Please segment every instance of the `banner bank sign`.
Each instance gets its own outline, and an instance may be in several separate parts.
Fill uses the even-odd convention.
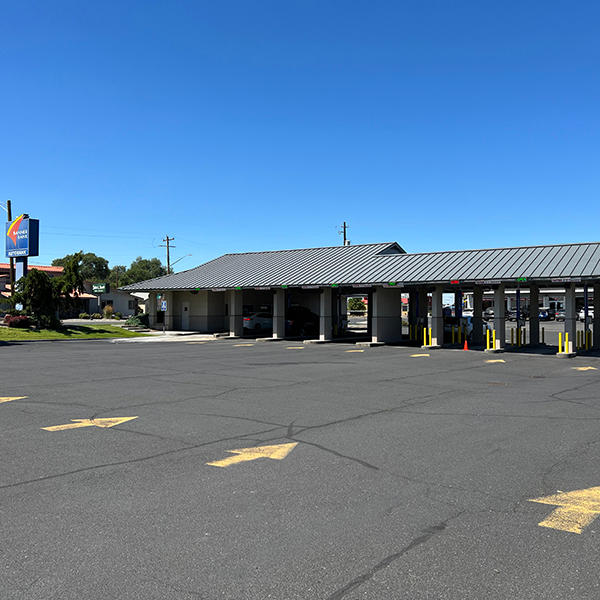
[[[39,252],[39,220],[29,218],[25,215],[21,215],[11,222],[6,223],[6,235],[5,239],[6,257],[12,258],[19,257],[38,256]]]

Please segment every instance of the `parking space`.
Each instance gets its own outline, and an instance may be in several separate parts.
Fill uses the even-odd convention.
[[[238,340],[219,340],[202,343],[112,344],[105,342],[15,344],[3,357],[13,377],[0,405],[0,444],[5,459],[0,466],[3,598],[219,598],[508,598],[594,598],[598,594],[595,510],[597,505],[600,359],[579,357],[567,362],[544,356],[445,351],[427,352],[399,346],[359,348],[351,344],[242,343]]]

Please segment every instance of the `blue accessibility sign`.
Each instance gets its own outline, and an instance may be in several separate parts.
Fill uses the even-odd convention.
[[[164,300],[162,301],[161,302],[161,312],[166,312],[167,310],[167,302],[168,301]]]

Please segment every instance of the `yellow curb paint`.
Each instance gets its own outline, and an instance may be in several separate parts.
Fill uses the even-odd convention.
[[[501,359],[493,359],[489,360],[486,360],[486,363],[505,363],[505,360]]]
[[[90,419],[72,419],[73,423],[40,428],[47,431],[60,431],[64,430],[88,427],[110,428],[128,421],[138,418],[136,415],[131,417],[119,417]]]
[[[574,370],[581,371],[597,370],[597,368],[595,367],[589,366],[586,366],[582,367],[573,367]]]
[[[415,354],[409,355],[412,357],[430,357],[430,354],[428,353],[424,353],[422,354]]]
[[[12,401],[29,398],[26,396],[18,396],[16,397],[0,397],[0,403],[10,402]]]
[[[256,460],[260,458],[268,458],[276,460],[283,460],[297,445],[297,443],[284,443],[286,444],[271,445],[229,450],[227,451],[236,455],[221,460],[208,462],[206,464],[212,466],[224,468],[234,464]]]
[[[538,524],[540,526],[578,534],[582,533],[584,528],[594,521],[600,514],[600,487],[593,487],[586,489],[576,490],[569,492],[561,492],[548,496],[528,500],[532,502],[559,506],[549,516]]]
[[[360,353],[364,352],[364,350],[354,349],[350,349],[352,350],[347,350],[344,352],[355,353]]]

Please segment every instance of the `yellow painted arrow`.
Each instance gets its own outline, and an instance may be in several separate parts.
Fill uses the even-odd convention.
[[[227,451],[236,455],[227,458],[206,463],[208,465],[219,467],[227,467],[233,464],[255,460],[261,458],[268,458],[276,460],[282,460],[294,449],[297,443],[284,443],[286,444],[271,445],[229,450]]]
[[[568,492],[560,492],[549,496],[532,499],[528,501],[559,506],[546,519],[539,523],[539,526],[580,534],[584,531],[582,530],[600,515],[600,487],[593,487],[585,489]]]
[[[24,399],[29,398],[26,396],[19,396],[15,397],[0,397],[0,403],[10,402],[16,400]]]
[[[94,427],[109,428],[137,418],[137,416],[131,417],[119,417],[90,419],[72,419],[73,422],[66,424],[40,428],[47,431],[57,431],[96,426]]]

